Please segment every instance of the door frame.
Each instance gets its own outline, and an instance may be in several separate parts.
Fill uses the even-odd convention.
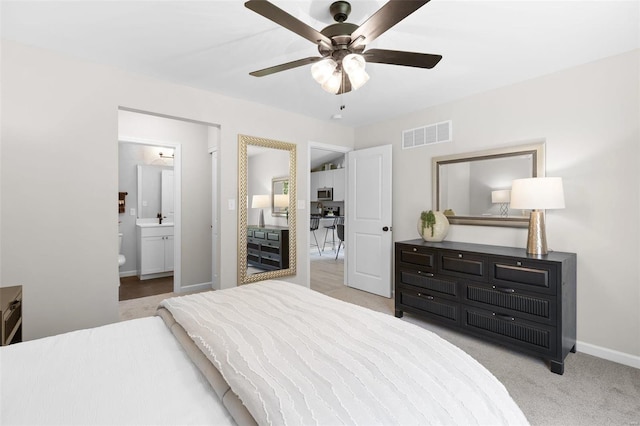
[[[118,143],[128,143],[158,147],[166,147],[174,150],[174,221],[174,261],[173,292],[180,292],[181,284],[181,227],[182,223],[181,210],[182,203],[181,194],[182,166],[182,156],[180,143],[155,140],[126,136],[118,137]]]
[[[305,223],[305,229],[310,229],[310,209],[311,184],[310,180],[311,160],[311,149],[320,149],[337,153],[341,153],[345,155],[349,152],[355,149],[351,147],[342,146],[310,141],[308,144],[306,161],[307,193],[310,199],[306,201],[305,200],[307,213],[304,223]],[[307,274],[306,287],[310,288],[311,275],[309,241],[310,235],[307,231],[305,241],[306,241],[305,250]],[[344,255],[344,261],[343,284],[347,284],[347,269],[348,259],[345,251],[343,251]],[[346,168],[347,166],[345,161],[345,190],[346,190],[348,170]],[[346,197],[348,197],[348,193],[346,193]],[[345,202],[345,210],[346,208],[346,200]]]

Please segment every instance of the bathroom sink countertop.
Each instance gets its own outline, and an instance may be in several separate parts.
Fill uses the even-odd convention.
[[[137,226],[142,227],[167,227],[174,226],[174,224],[173,222],[165,223],[160,224],[156,222],[144,222],[142,223],[138,223]]]

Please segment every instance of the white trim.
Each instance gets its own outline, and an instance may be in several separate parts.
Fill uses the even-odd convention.
[[[123,278],[124,277],[137,276],[137,270],[133,269],[135,270],[125,271],[120,271],[119,273],[119,277]]]
[[[205,282],[207,283],[203,283],[188,285],[183,287],[177,291],[173,290],[177,293],[186,293],[199,291],[203,291],[212,290],[213,286],[213,282]]]
[[[630,354],[614,350],[591,344],[579,341],[576,341],[576,351],[614,362],[636,368],[640,369],[640,356]]]

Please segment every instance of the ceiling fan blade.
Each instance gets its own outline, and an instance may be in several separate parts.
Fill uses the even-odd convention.
[[[374,63],[381,63],[431,69],[442,59],[442,55],[409,52],[380,49],[371,49],[366,51],[362,54],[367,62]]]
[[[310,64],[318,61],[324,58],[322,57],[309,57],[282,64],[256,71],[250,73],[250,75],[257,77],[261,77],[294,68]]]
[[[325,43],[331,47],[331,39],[279,8],[266,0],[250,0],[245,3],[245,7],[276,23],[310,41],[315,44]]]
[[[370,17],[352,33],[351,38],[355,43],[360,37],[364,37],[363,43],[368,44],[389,29],[431,0],[391,0],[384,5]]]

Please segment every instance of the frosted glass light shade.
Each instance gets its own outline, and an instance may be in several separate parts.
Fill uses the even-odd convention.
[[[322,86],[323,89],[328,92],[334,94],[338,93],[341,86],[342,80],[342,72],[338,71],[335,71],[328,80],[323,83]]]
[[[315,81],[322,85],[330,78],[331,78],[338,65],[332,58],[327,58],[313,64],[311,68],[312,77],[313,77]]]
[[[270,207],[270,196],[268,195],[254,195],[252,199],[252,203],[251,207],[254,208],[265,208]]]
[[[491,192],[491,197],[492,203],[508,203],[510,202],[511,194],[511,190],[496,190]]]
[[[349,54],[344,57],[342,64],[344,70],[348,76],[353,90],[356,90],[363,86],[370,78],[368,74],[365,70],[366,62],[363,56],[358,54]]]
[[[536,178],[517,179],[513,181],[511,192],[511,209],[535,209],[539,210],[548,209],[561,209],[565,207],[562,179],[558,177],[542,177]]]

